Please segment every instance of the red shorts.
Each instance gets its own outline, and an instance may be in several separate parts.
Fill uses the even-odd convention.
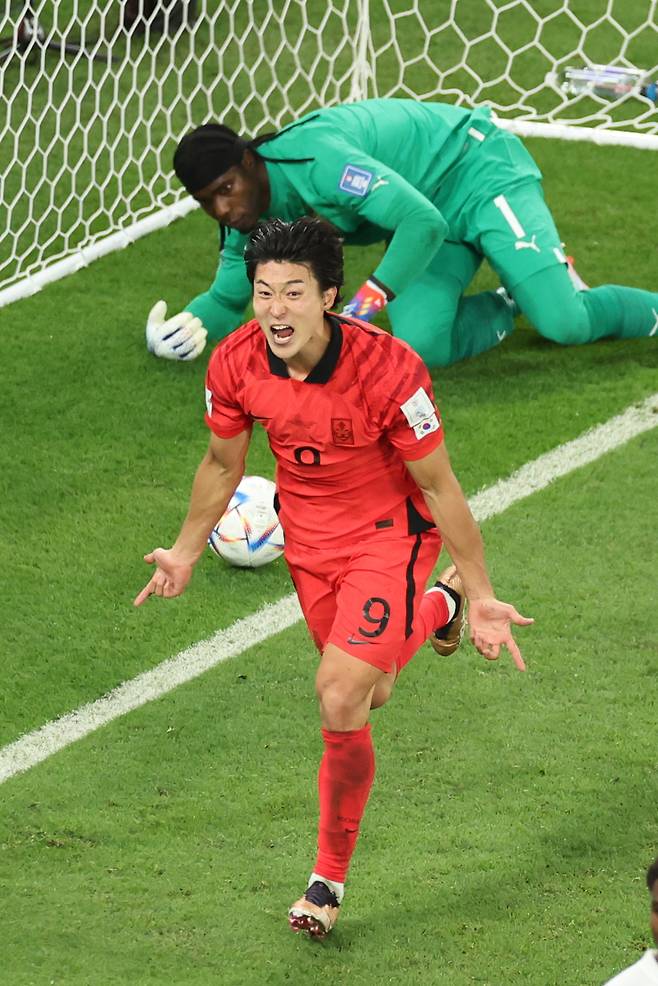
[[[393,670],[406,639],[410,636],[416,612],[441,548],[441,538],[434,529],[420,534],[387,540],[363,541],[344,554],[336,549],[311,549],[286,545],[286,559],[308,628],[320,653],[329,642],[353,656],[387,672]]]

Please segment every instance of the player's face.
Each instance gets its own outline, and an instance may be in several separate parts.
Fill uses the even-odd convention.
[[[651,913],[650,922],[652,934],[655,942],[658,946],[658,880],[653,883],[651,898]]]
[[[218,222],[242,233],[250,233],[266,209],[269,202],[269,184],[266,170],[262,162],[247,150],[241,164],[234,166],[195,194],[194,196],[206,213]]]
[[[296,359],[307,368],[312,368],[323,354],[330,336],[330,330],[324,316],[335,300],[336,288],[321,291],[319,283],[309,268],[305,265],[285,262],[269,261],[257,265],[255,272],[253,302],[254,311],[274,354],[287,362]]]

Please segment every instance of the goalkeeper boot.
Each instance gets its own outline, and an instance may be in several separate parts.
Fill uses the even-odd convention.
[[[335,893],[321,880],[314,880],[308,887],[303,896],[289,908],[289,924],[294,932],[305,931],[309,937],[322,939],[331,931],[335,924],[338,916],[340,903]]]
[[[465,605],[466,599],[461,580],[454,565],[443,572],[434,586],[444,590],[455,602],[456,608],[452,618],[442,627],[436,629],[429,639],[434,651],[443,656],[448,656],[454,653],[460,645],[463,636],[465,625]]]

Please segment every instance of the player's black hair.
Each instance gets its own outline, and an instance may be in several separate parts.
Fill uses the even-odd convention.
[[[277,218],[260,222],[250,235],[244,254],[247,276],[253,285],[257,264],[271,261],[301,264],[309,268],[319,283],[322,292],[334,286],[337,290],[336,303],[341,302],[340,289],[343,283],[343,245],[339,231],[329,222],[320,218],[306,216],[289,223]]]
[[[228,126],[212,122],[201,125],[183,136],[174,151],[173,164],[177,176],[188,192],[193,195],[221,176],[232,167],[241,165],[245,150],[249,150],[257,156],[267,160],[281,160],[269,158],[257,149],[279,135],[279,131],[269,132],[252,139],[243,138]],[[280,159],[290,163],[304,163],[313,160],[313,157],[294,159]],[[294,129],[302,121],[298,121],[285,129]]]
[[[653,863],[649,867],[646,876],[647,881],[647,885],[649,892],[652,892],[654,884],[658,881],[658,858],[656,858]]]

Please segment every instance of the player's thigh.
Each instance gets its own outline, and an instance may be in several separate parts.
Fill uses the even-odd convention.
[[[336,616],[327,642],[364,662],[387,673],[392,671],[405,642],[412,632],[416,613],[440,550],[441,542],[437,532],[431,531],[422,534],[360,545],[341,574],[338,586]]]
[[[322,564],[322,554],[320,551],[316,560],[317,570],[311,570],[299,560],[292,561],[285,557],[306,624],[318,651],[323,652],[336,616],[337,608],[335,581],[336,574],[332,567],[331,559],[326,559],[326,564]]]
[[[453,328],[460,299],[479,268],[482,258],[474,248],[466,244],[446,242],[441,247],[423,274],[417,278],[391,302],[387,309],[394,335],[408,343],[429,366],[444,366],[452,363]]]
[[[551,213],[545,202],[541,183],[537,181],[514,186],[482,202],[472,216],[469,234],[486,257],[504,285],[513,292],[516,285],[534,275],[539,271],[565,265],[565,259],[559,235]]]

